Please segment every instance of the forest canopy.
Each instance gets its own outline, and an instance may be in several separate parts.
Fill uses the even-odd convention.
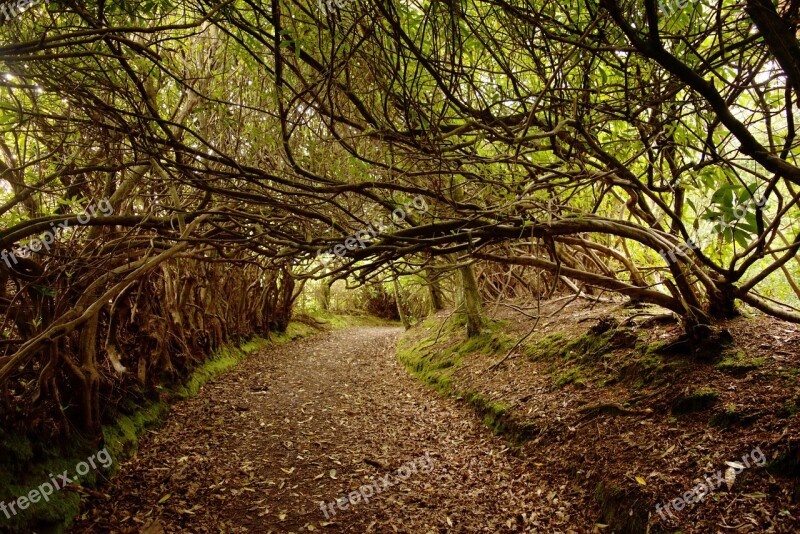
[[[795,135],[800,112],[800,2],[758,0],[673,3],[620,1],[472,0],[379,2],[363,1],[64,1],[10,3],[0,15],[0,390],[6,408],[19,399],[78,405],[74,417],[91,429],[101,420],[99,400],[116,381],[149,386],[196,363],[197,354],[232,337],[285,328],[297,290],[307,279],[340,278],[359,285],[413,274],[430,285],[434,300],[439,277],[457,272],[471,332],[479,327],[479,291],[504,293],[516,285],[542,296],[559,289],[592,294],[606,291],[664,307],[682,318],[687,335],[701,337],[718,320],[734,315],[742,304],[789,321],[800,322],[800,208],[800,143]],[[507,273],[503,288],[489,283],[489,272]]]

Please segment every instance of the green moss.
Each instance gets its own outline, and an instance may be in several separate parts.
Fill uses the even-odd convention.
[[[271,334],[269,340],[257,337],[239,348],[248,353],[275,344],[279,344],[288,342],[318,333],[320,329],[304,323],[296,322],[291,322],[283,333]],[[347,321],[338,316],[332,316],[343,324],[350,326]]]
[[[22,436],[7,433],[0,429],[0,457],[9,459],[14,463],[23,464],[30,461],[33,457],[33,449],[29,440]]]
[[[441,324],[426,321],[423,325],[430,335],[414,343],[409,336],[404,336],[399,340],[397,352],[398,358],[410,372],[424,383],[433,387],[443,395],[456,397],[464,400],[482,419],[484,424],[495,433],[504,435],[513,442],[520,443],[528,439],[538,430],[534,423],[522,424],[509,415],[510,406],[500,402],[491,401],[475,390],[461,390],[454,386],[452,378],[453,373],[460,368],[468,355],[477,353],[490,354],[506,353],[513,344],[513,340],[505,336],[495,334],[492,329],[498,327],[497,323],[486,322],[488,331],[472,338],[465,338],[461,327],[450,328],[446,325],[440,329]]]
[[[401,342],[398,346],[398,358],[411,372],[425,384],[432,386],[442,393],[451,394],[451,374],[460,367],[463,361],[463,356],[458,350],[440,351],[431,351],[427,350],[435,343],[435,335],[424,339],[412,345],[406,345]]]
[[[242,350],[231,347],[224,347],[215,351],[214,355],[194,371],[183,386],[177,388],[173,391],[179,398],[189,398],[197,395],[203,385],[234,367],[248,355]]]
[[[527,347],[526,353],[533,361],[550,361],[561,359],[569,361],[573,360],[586,363],[594,362],[616,350],[632,347],[638,338],[630,328],[614,328],[600,333],[590,332],[570,340],[560,333],[552,334]]]
[[[532,361],[543,361],[554,360],[565,353],[565,349],[569,342],[562,333],[556,333],[547,336],[541,340],[526,347],[525,353]]]
[[[612,365],[613,360],[625,354],[625,361],[621,365],[630,365],[630,350],[635,344],[638,338],[636,333],[629,328],[615,326],[604,329],[594,328],[585,334],[571,339],[566,337],[561,333],[554,333],[526,347],[525,354],[533,361],[551,364],[546,372],[552,377],[553,388],[561,387],[567,384],[586,386],[591,380],[598,388],[615,383],[620,378],[614,369],[619,366]]]
[[[791,398],[786,400],[779,412],[779,416],[785,418],[792,417],[796,415],[800,412],[800,395],[796,395]]]
[[[238,348],[247,355],[259,349],[270,345],[271,342],[259,336],[256,336],[246,341],[243,341]],[[303,334],[297,335],[290,335],[289,332],[296,332],[298,329],[302,331],[309,330],[313,330],[310,326],[294,323],[290,323],[285,332],[278,336],[287,336],[289,341],[297,337],[302,337]]]
[[[539,429],[534,423],[520,421],[510,416],[507,405],[489,401],[476,392],[459,390],[453,383],[452,377],[469,355],[479,354],[490,355],[505,355],[516,343],[518,339],[505,335],[503,329],[508,326],[502,321],[487,321],[484,332],[471,338],[464,336],[463,329],[454,321],[442,324],[441,319],[432,318],[425,321],[414,330],[427,330],[428,335],[421,340],[412,341],[411,336],[403,336],[398,344],[398,359],[417,377],[423,382],[434,387],[443,394],[463,398],[482,418],[486,426],[518,443],[532,437]],[[616,351],[632,346],[637,336],[628,328],[615,328],[600,332],[591,332],[571,340],[560,333],[555,333],[523,348],[525,354],[534,361],[546,361],[551,363],[554,387],[560,387],[567,384],[586,385],[598,361]],[[559,369],[566,362],[572,363],[566,369]]]
[[[659,357],[670,344],[667,342],[657,342],[653,343],[647,344],[642,344],[637,347],[641,352],[643,356],[650,357]]]
[[[629,384],[632,389],[639,389],[649,386],[658,386],[668,381],[675,371],[688,364],[685,360],[673,357],[668,359],[663,351],[669,345],[663,341],[656,343],[637,343],[632,352],[626,359],[619,372],[619,379]]]
[[[450,377],[462,364],[467,355],[478,353],[487,354],[501,354],[510,349],[514,342],[511,338],[500,334],[495,334],[493,330],[497,328],[497,323],[487,322],[487,331],[471,338],[464,336],[462,329],[452,327],[453,321],[449,322],[442,328],[433,321],[426,321],[418,328],[427,330],[429,335],[416,342],[412,342],[409,338],[403,337],[398,344],[397,354],[400,361],[416,376],[425,383],[434,386],[443,393],[450,394]]]
[[[394,322],[367,315],[346,315],[336,314],[326,311],[316,310],[308,313],[308,317],[330,329],[342,329],[357,326],[376,326],[399,325],[399,322]]]
[[[475,390],[466,390],[461,394],[461,398],[481,417],[483,424],[495,434],[504,436],[519,445],[532,437],[539,428],[533,423],[521,423],[509,414],[511,407],[507,404],[501,402],[491,401]]]
[[[506,336],[489,331],[481,333],[455,345],[452,349],[457,354],[462,356],[475,353],[488,354],[498,354],[507,352],[515,343],[512,339]]]
[[[7,503],[27,494],[48,482],[53,477],[66,471],[74,481],[85,487],[97,487],[100,471],[92,469],[80,478],[75,475],[76,465],[96,453],[98,447],[82,440],[78,439],[62,449],[50,449],[46,444],[28,441],[27,437],[4,432],[0,434],[3,445],[13,447],[14,455],[0,455],[0,501]],[[72,491],[53,491],[46,501],[31,504],[26,510],[20,510],[9,519],[0,513],[0,530],[6,526],[13,531],[26,532],[62,532],[71,524],[72,520],[79,512],[80,495]]]
[[[743,375],[766,364],[766,358],[760,357],[752,358],[748,358],[743,351],[739,351],[734,354],[726,354],[721,361],[715,365],[715,369],[735,375]]]
[[[580,367],[575,366],[561,373],[554,378],[554,388],[562,387],[570,383],[581,386],[586,386],[586,380]]]
[[[269,340],[256,336],[236,347],[228,345],[220,348],[191,374],[184,384],[171,390],[169,393],[181,398],[190,398],[197,395],[203,385],[234,368],[252,352],[275,344],[284,343],[314,332],[314,329],[307,325],[291,322],[284,333],[276,334]]]
[[[715,427],[726,428],[735,424],[738,418],[738,413],[735,404],[727,404],[722,411],[713,414],[709,421],[709,426]]]
[[[169,406],[164,402],[151,402],[130,415],[121,415],[111,424],[102,427],[102,432],[105,446],[115,461],[112,469],[112,473],[118,469],[119,461],[133,454],[138,448],[138,438],[148,429],[160,425],[166,417],[169,411]]]
[[[594,333],[590,332],[578,338],[570,343],[566,348],[567,352],[566,356],[569,358],[575,357],[580,361],[595,361],[605,355],[615,350],[634,346],[637,339],[636,335],[630,328],[614,328],[601,333]]]

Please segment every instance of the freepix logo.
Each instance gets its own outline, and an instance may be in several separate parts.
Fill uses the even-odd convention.
[[[0,4],[0,11],[4,16],[6,21],[16,18],[18,15],[43,2],[45,0],[18,0],[14,2]]]
[[[10,252],[6,250],[0,251],[0,257],[6,264],[9,268],[18,263],[18,257],[27,258],[31,251],[38,252],[44,248],[49,252],[51,246],[64,230],[70,227],[69,220],[61,221],[56,227],[55,221],[50,224],[51,230],[45,232],[38,237],[31,239],[27,245]],[[108,216],[113,213],[113,207],[108,199],[104,199],[99,202],[97,206],[91,205],[82,213],[77,216],[77,221],[79,225],[86,225],[93,217],[97,217],[97,207],[102,215]]]
[[[681,10],[688,5],[691,4],[699,3],[709,8],[714,8],[714,5],[708,0],[662,0],[657,4],[665,16],[669,17],[677,11]]]
[[[671,508],[677,513],[693,503],[700,503],[710,494],[724,484],[733,484],[728,480],[734,480],[735,476],[754,465],[760,467],[766,464],[767,459],[760,447],[756,447],[748,454],[743,455],[740,462],[725,462],[729,467],[724,473],[721,469],[710,475],[704,475],[703,480],[690,490],[666,503],[658,503],[655,508],[662,520],[666,520],[667,516],[674,518]]]
[[[319,260],[327,267],[333,258],[330,256],[340,257],[344,257],[348,251],[352,251],[358,248],[366,248],[369,238],[375,238],[384,232],[388,227],[385,220],[369,224],[366,229],[358,231],[352,236],[346,238],[343,243],[338,244],[324,251],[318,248],[316,258]],[[392,222],[396,224],[403,222],[413,209],[422,213],[427,213],[428,206],[424,198],[418,195],[410,203],[406,203],[403,207],[395,209],[391,214]]]
[[[433,469],[433,460],[426,451],[424,455],[402,465],[396,472],[396,477],[394,481],[391,473],[385,475],[376,480],[372,479],[369,484],[364,485],[348,494],[328,503],[320,502],[320,507],[327,521],[337,513],[335,507],[343,511],[360,502],[366,503],[375,495],[379,494],[386,489],[408,480],[412,474],[416,474],[418,470],[423,473],[430,473]]]
[[[70,476],[70,471],[65,471],[57,476],[50,474],[50,480],[43,483],[28,493],[8,502],[0,502],[0,518],[10,519],[31,506],[42,501],[49,502],[51,496],[56,492],[75,482],[81,477],[88,474],[91,469],[95,470],[100,468],[109,469],[113,463],[113,459],[105,447],[92,455],[85,461],[79,462],[75,467],[75,475]]]
[[[334,10],[334,5],[340,8],[344,7],[350,0],[327,0],[323,5],[323,0],[318,0],[318,7],[322,13],[326,15]]]

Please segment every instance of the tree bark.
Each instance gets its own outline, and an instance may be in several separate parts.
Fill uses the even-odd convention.
[[[473,265],[471,264],[459,268],[461,307],[463,307],[463,313],[466,319],[468,336],[472,337],[479,334],[483,323],[481,315],[482,307],[482,301],[474,271]]]
[[[396,278],[394,278],[393,281],[394,294],[398,313],[401,319],[402,323],[407,331],[410,327],[410,323],[403,305],[402,292],[400,285]]]
[[[432,311],[435,312],[441,311],[445,307],[444,294],[441,287],[439,276],[435,271],[428,269],[426,272],[427,283],[431,299]]]

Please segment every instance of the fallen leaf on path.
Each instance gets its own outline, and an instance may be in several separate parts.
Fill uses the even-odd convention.
[[[735,470],[730,466],[725,472],[725,479],[728,490],[731,489],[736,479],[736,474]]]

